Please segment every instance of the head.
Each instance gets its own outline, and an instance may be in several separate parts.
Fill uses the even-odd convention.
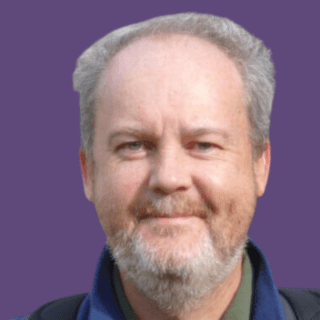
[[[96,90],[99,80],[110,60],[121,50],[132,42],[144,36],[167,33],[187,34],[204,39],[216,45],[223,51],[236,63],[244,84],[246,104],[250,126],[250,138],[253,149],[253,157],[257,158],[262,154],[265,144],[269,139],[270,118],[275,87],[274,74],[274,69],[269,50],[263,45],[262,41],[253,36],[240,26],[228,19],[210,15],[191,13],[184,13],[174,15],[162,16],[118,29],[106,35],[90,47],[79,57],[76,69],[73,76],[74,89],[80,93],[81,137],[81,147],[89,160],[94,161],[92,151],[95,129]]]
[[[100,51],[109,52],[108,58],[101,58],[105,66],[94,81],[89,64],[77,76],[82,76],[87,69],[89,81],[85,84],[96,82],[91,89],[85,89],[88,95],[92,94],[91,107],[94,115],[91,154],[83,145],[80,152],[85,192],[88,199],[94,203],[113,255],[122,272],[148,297],[162,309],[175,314],[181,313],[218,287],[240,262],[247,240],[247,234],[255,209],[257,197],[261,196],[264,192],[268,177],[270,158],[270,146],[267,139],[258,154],[252,140],[252,118],[260,120],[261,116],[251,116],[249,105],[255,101],[255,96],[247,85],[253,78],[245,72],[252,67],[244,65],[235,53],[241,50],[213,29],[207,30],[208,24],[219,25],[221,30],[235,28],[225,28],[218,17],[192,15],[179,16],[166,17],[116,32],[118,36],[109,36],[108,45],[97,45]],[[96,49],[90,49],[83,56],[95,55]],[[241,38],[245,32],[241,29],[233,32]],[[251,59],[242,52],[243,58]]]

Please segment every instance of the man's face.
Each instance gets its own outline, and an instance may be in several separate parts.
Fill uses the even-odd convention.
[[[248,230],[255,210],[256,198],[264,193],[267,177],[265,157],[253,162],[249,135],[249,125],[244,102],[244,92],[241,77],[234,63],[216,47],[203,40],[179,35],[167,37],[149,38],[140,39],[119,52],[108,66],[99,86],[94,140],[95,178],[89,177],[85,185],[86,195],[95,205],[102,226],[111,248],[115,248],[125,237],[138,237],[140,243],[158,265],[164,262],[169,266],[189,263],[196,260],[206,244],[211,243],[211,249],[221,264],[235,254],[235,249],[245,242]]]

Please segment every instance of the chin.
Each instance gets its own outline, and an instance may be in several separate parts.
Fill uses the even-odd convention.
[[[155,219],[149,219],[152,221],[143,222],[135,231],[138,235],[132,238],[136,248],[140,248],[136,252],[144,252],[148,257],[149,262],[152,254],[154,262],[160,265],[169,265],[175,261],[179,262],[180,261],[192,259],[197,259],[197,256],[201,255],[201,252],[205,246],[206,240],[208,243],[209,233],[207,227],[201,219],[193,217],[192,218],[182,219]],[[211,250],[215,251],[214,247],[210,244]]]
[[[191,308],[195,308],[198,302],[205,296],[213,292],[219,285],[235,268],[242,257],[247,241],[246,239],[237,245],[231,256],[221,258],[217,253],[213,242],[207,232],[198,240],[196,245],[188,246],[179,241],[169,240],[168,237],[179,237],[179,234],[167,233],[163,240],[166,240],[163,244],[155,243],[155,238],[150,241],[140,232],[135,232],[132,236],[123,231],[119,231],[112,240],[114,246],[110,248],[113,256],[117,264],[121,270],[144,295],[155,302],[158,308],[172,315],[180,315]]]

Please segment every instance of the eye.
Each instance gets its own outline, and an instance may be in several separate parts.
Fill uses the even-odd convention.
[[[132,142],[127,143],[123,146],[126,148],[130,150],[131,150],[135,151],[140,149],[143,145],[144,144],[140,141],[134,141]]]
[[[138,151],[140,151],[144,149],[152,149],[152,148],[151,144],[146,141],[130,141],[132,142],[128,142],[124,143],[117,147],[117,150],[123,150],[131,152]]]
[[[214,145],[210,143],[206,142],[199,142],[201,143],[197,143],[198,148],[201,150],[208,150],[214,147]]]
[[[192,142],[187,145],[187,149],[194,149],[202,151],[208,151],[212,149],[218,148],[218,146],[212,143],[208,142]]]
[[[133,141],[131,142],[127,142],[120,145],[116,148],[116,150],[120,150],[135,151],[139,151],[143,145],[144,144],[140,141]]]

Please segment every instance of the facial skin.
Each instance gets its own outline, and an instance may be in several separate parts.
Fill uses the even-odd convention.
[[[80,154],[86,197],[94,203],[102,226],[113,254],[120,268],[124,288],[132,306],[142,319],[148,317],[136,306],[150,299],[153,311],[162,312],[160,319],[187,317],[205,300],[220,302],[211,314],[222,315],[239,287],[241,278],[242,255],[248,231],[256,207],[256,199],[264,193],[269,171],[270,157],[270,144],[266,143],[265,152],[258,160],[253,160],[249,134],[249,125],[244,100],[244,93],[241,77],[234,63],[215,46],[203,40],[181,35],[140,39],[119,52],[110,62],[97,90],[98,103],[95,124],[95,138],[93,148],[96,169],[91,172],[93,165],[87,162],[81,149]],[[190,294],[190,288],[197,288],[197,283],[200,291]]]

